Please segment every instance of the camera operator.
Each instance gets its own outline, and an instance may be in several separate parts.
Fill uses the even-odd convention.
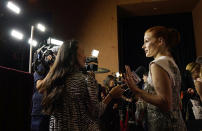
[[[42,98],[43,97],[41,93],[38,92],[38,86],[40,82],[44,79],[53,63],[55,59],[55,54],[53,53],[57,53],[50,50],[45,50],[45,52],[40,52],[43,50],[39,50],[41,51],[34,55],[38,55],[37,56],[41,55],[41,57],[37,57],[35,60],[34,65],[35,69],[34,76],[34,93],[32,99],[32,112],[31,117],[32,115],[31,124],[31,131],[48,131],[49,129],[49,118],[51,118],[47,115],[42,114],[42,108],[41,104]]]

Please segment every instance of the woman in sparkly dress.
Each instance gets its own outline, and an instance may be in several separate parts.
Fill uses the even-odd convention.
[[[147,127],[149,131],[186,131],[186,127],[181,114],[180,105],[181,104],[180,97],[181,79],[180,72],[172,56],[171,51],[172,48],[179,43],[180,38],[179,34],[176,30],[167,28],[162,26],[157,26],[150,28],[145,32],[144,39],[144,45],[141,47],[145,50],[146,57],[153,57],[154,59],[149,66],[149,72],[147,81],[148,83],[145,91],[138,88],[134,79],[133,80],[133,75],[131,71],[129,66],[126,66],[126,81],[129,87],[139,99],[143,100],[146,104],[145,109],[146,113],[146,117]]]

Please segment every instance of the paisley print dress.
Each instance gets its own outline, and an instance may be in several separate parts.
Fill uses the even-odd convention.
[[[164,112],[159,109],[158,107],[153,105],[149,103],[146,104],[146,113],[147,127],[149,131],[186,131],[186,127],[184,122],[182,116],[180,108],[180,104],[181,102],[180,98],[181,78],[180,72],[177,65],[176,64],[172,58],[167,56],[162,56],[157,59],[153,60],[150,64],[150,65],[154,63],[161,67],[163,69],[167,72],[172,82],[172,110],[168,112]],[[155,94],[156,94],[155,88],[154,88],[152,79],[150,70],[148,76],[147,82],[148,80],[148,85],[147,83],[145,89],[148,93]]]

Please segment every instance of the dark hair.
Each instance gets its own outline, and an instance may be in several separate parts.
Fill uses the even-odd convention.
[[[202,64],[202,56],[198,56],[196,60],[196,63]]]
[[[104,86],[105,86],[109,87],[109,83],[112,79],[113,80],[115,81],[115,77],[111,75],[108,75],[103,82]]]
[[[79,70],[79,65],[77,59],[77,53],[78,45],[78,41],[74,40],[70,40],[66,42],[60,47],[60,48],[57,54],[56,60],[45,78],[39,88],[40,89],[39,91],[43,93],[43,101],[42,99],[43,112],[46,114],[50,114],[57,110],[62,108],[63,106],[63,102],[62,98],[65,87],[65,82],[67,75],[73,73]]]
[[[150,32],[154,35],[152,36],[156,38],[160,38],[160,37],[164,39],[165,42],[167,47],[170,49],[176,46],[180,41],[180,36],[179,32],[175,29],[171,28],[167,28],[163,26],[155,26],[150,28],[145,32]]]

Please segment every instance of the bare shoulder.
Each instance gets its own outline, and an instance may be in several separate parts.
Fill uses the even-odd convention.
[[[153,63],[152,65],[151,63],[151,74],[153,83],[155,88],[162,88],[160,87],[170,86],[171,82],[168,74],[164,69],[157,64]]]
[[[160,74],[160,78],[162,74],[163,75],[164,75],[168,76],[167,72],[161,67],[157,64],[156,63],[152,63],[150,67],[151,67],[151,72],[153,75],[157,74],[159,76],[158,74]]]

